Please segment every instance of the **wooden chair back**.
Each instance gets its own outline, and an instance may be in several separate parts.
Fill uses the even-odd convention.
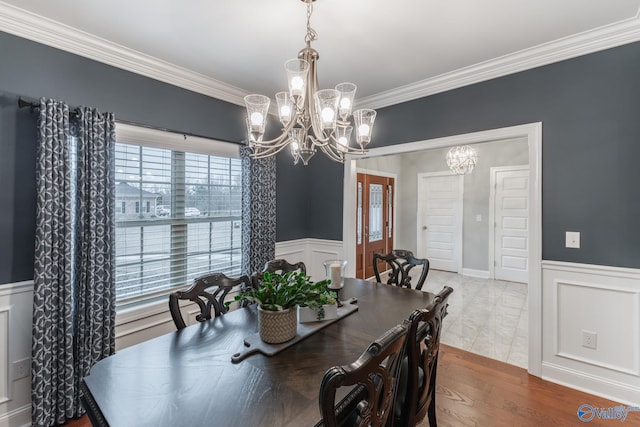
[[[385,283],[391,285],[395,285],[400,287],[413,288],[421,290],[426,279],[429,269],[429,261],[426,259],[416,258],[412,252],[407,250],[397,249],[388,254],[374,254],[373,259],[373,268],[377,283],[383,283],[381,277],[381,273],[385,271],[389,271],[389,275]],[[412,286],[412,278],[410,275],[411,269],[422,265],[422,270],[414,286]],[[380,265],[380,261],[384,261],[383,265],[386,267],[383,271]]]
[[[321,383],[319,404],[323,420],[318,424],[326,427],[349,426],[370,426],[375,427],[384,426],[393,412],[393,408],[398,380],[400,363],[403,358],[404,347],[408,329],[403,325],[398,325],[387,332],[371,344],[363,354],[354,362],[348,365],[332,367],[325,373]],[[336,391],[341,387],[353,387],[346,397],[336,404]]]
[[[169,308],[174,322],[178,330],[185,328],[186,326],[180,311],[179,300],[188,300],[196,303],[200,307],[200,312],[196,317],[197,321],[201,322],[211,319],[213,309],[213,315],[218,316],[227,312],[228,310],[224,303],[227,296],[233,289],[241,290],[245,287],[251,287],[251,282],[248,276],[244,275],[237,278],[228,277],[222,273],[211,273],[195,278],[192,286],[184,291],[177,291],[170,294],[169,299]]]
[[[408,320],[409,327],[407,337],[406,354],[401,371],[401,387],[407,387],[400,392],[395,413],[396,419],[395,426],[414,426],[424,419],[428,413],[429,427],[437,427],[436,414],[436,377],[440,340],[442,329],[442,322],[447,313],[448,299],[453,290],[451,287],[445,286],[436,296],[431,304],[425,308],[414,311]]]
[[[268,261],[261,272],[256,272],[251,275],[251,281],[253,286],[257,287],[262,280],[265,272],[281,274],[298,271],[302,272],[306,274],[306,265],[302,262],[298,262],[294,264],[290,263],[284,259],[273,259],[275,260]]]

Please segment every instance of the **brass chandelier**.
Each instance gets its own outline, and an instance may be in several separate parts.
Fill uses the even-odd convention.
[[[286,61],[285,65],[288,81],[288,92],[277,92],[276,97],[279,118],[283,126],[281,135],[273,139],[263,142],[270,102],[267,96],[256,94],[247,95],[244,99],[247,111],[248,144],[252,149],[252,158],[263,158],[275,155],[289,145],[295,165],[301,160],[305,166],[318,149],[334,161],[343,162],[346,154],[363,154],[366,145],[370,142],[376,111],[371,109],[362,109],[352,112],[353,102],[357,86],[352,83],[340,83],[333,89],[319,89],[317,71],[318,52],[311,47],[311,42],[317,39],[317,33],[309,26],[315,0],[301,0],[307,5],[306,46],[299,53],[297,58]],[[351,146],[349,140],[354,128],[357,147]]]

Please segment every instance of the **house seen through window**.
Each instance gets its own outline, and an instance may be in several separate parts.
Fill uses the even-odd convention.
[[[240,161],[237,157],[237,147],[216,141],[202,140],[200,144],[193,144],[179,135],[118,124],[118,133],[115,158],[116,180],[115,210],[116,214],[116,299],[120,306],[155,297],[162,297],[175,288],[183,288],[191,284],[195,277],[210,272],[221,272],[230,276],[239,275],[241,258],[241,178]],[[135,133],[135,139],[126,137]]]

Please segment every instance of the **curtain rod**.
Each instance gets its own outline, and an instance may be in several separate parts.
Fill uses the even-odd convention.
[[[206,139],[212,139],[223,142],[231,143],[239,145],[244,145],[244,142],[240,141],[234,141],[197,134],[195,133],[179,131],[171,129],[154,126],[146,124],[142,124],[131,121],[116,119],[116,122],[124,124],[146,128],[160,131],[182,135],[186,137],[188,136]],[[40,108],[39,104],[32,102],[28,101],[21,97],[18,97],[18,104],[19,108],[30,108],[32,112]]]
[[[33,102],[28,101],[21,97],[19,97],[18,100],[18,107],[21,108],[30,108],[31,112],[35,112],[35,111],[40,109],[40,107],[39,103]],[[76,108],[70,108],[70,115],[74,115],[75,116],[78,114],[76,110],[77,106]]]
[[[27,107],[31,108],[32,111],[37,108],[39,109],[39,104],[34,103],[26,100],[21,97],[19,97],[18,100],[18,104],[19,108],[27,108]]]

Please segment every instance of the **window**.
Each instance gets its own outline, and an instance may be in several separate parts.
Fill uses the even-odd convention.
[[[119,124],[115,158],[116,170],[116,199],[122,204],[116,213],[116,302],[121,306],[156,297],[163,298],[174,288],[184,288],[197,276],[210,272],[221,272],[231,276],[240,274],[241,250],[241,172],[236,145],[191,137],[187,141],[180,135]]]

